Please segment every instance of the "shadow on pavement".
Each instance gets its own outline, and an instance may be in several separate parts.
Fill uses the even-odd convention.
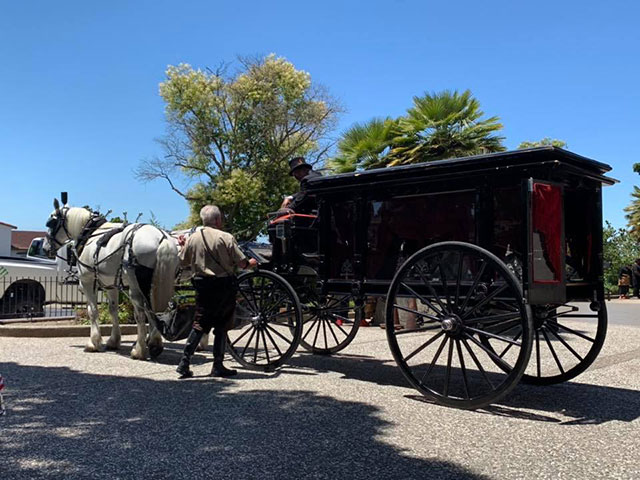
[[[565,383],[547,387],[526,385],[521,383],[506,397],[496,405],[477,411],[483,413],[531,420],[569,424],[599,424],[614,420],[630,422],[640,417],[640,391],[629,389],[592,385],[571,381]],[[352,357],[339,354],[330,357],[304,354],[295,356],[289,361],[290,365],[310,371],[340,373],[347,379],[358,380],[383,385],[412,388],[396,365],[392,362],[356,356]],[[434,403],[414,390],[415,394],[405,396],[410,399],[427,403]],[[558,413],[569,418],[564,420],[545,415],[544,412]],[[535,410],[535,413],[526,410]]]
[[[451,463],[409,457],[402,451],[378,440],[388,423],[380,418],[376,407],[362,403],[341,401],[307,391],[287,392],[271,390],[228,392],[229,383],[206,378],[189,381],[159,380],[79,373],[68,368],[44,368],[7,363],[2,366],[3,374],[9,383],[7,389],[8,414],[0,419],[0,438],[3,478],[199,478],[284,479],[288,478],[411,479],[473,479],[484,478]]]

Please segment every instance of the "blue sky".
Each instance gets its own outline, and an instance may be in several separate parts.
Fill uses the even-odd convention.
[[[201,68],[212,67],[241,55],[274,53],[291,61],[336,95],[349,111],[341,117],[339,130],[375,116],[400,115],[410,106],[413,95],[445,89],[471,89],[487,115],[500,116],[507,147],[514,148],[522,141],[548,136],[565,140],[572,151],[612,165],[620,184],[605,189],[605,217],[618,227],[626,224],[622,210],[629,202],[632,186],[640,184],[640,177],[630,169],[640,158],[637,152],[640,103],[640,5],[636,2],[528,2],[336,1],[312,2],[114,1],[62,1],[1,2],[0,7],[0,166],[2,185],[0,220],[25,229],[41,229],[50,211],[53,196],[66,189],[72,204],[87,204],[134,217],[141,211],[147,220],[151,211],[168,227],[186,218],[188,205],[163,182],[140,184],[131,173],[141,160],[161,153],[154,139],[164,133],[163,104],[157,93],[167,65],[185,62]]]

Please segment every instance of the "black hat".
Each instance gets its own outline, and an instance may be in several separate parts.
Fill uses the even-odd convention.
[[[306,163],[304,157],[294,157],[296,158],[292,158],[289,162],[290,170],[289,174],[292,175],[295,170],[299,168],[308,167],[309,169],[313,169],[311,165]]]

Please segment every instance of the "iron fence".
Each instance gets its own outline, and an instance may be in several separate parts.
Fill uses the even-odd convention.
[[[0,278],[0,320],[13,319],[74,317],[78,308],[86,308],[86,298],[77,280],[70,277],[55,276],[39,277],[5,277]],[[98,293],[98,303],[106,302],[103,292]]]

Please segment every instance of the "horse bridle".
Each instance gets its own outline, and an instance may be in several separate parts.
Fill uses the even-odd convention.
[[[61,227],[70,240],[71,236],[67,229],[65,219],[66,221],[66,213],[70,207],[63,206],[62,209],[56,208],[55,216],[53,216],[46,222],[46,226],[49,230],[46,235],[47,239],[50,244],[56,251],[65,244],[60,242],[56,239]]]

